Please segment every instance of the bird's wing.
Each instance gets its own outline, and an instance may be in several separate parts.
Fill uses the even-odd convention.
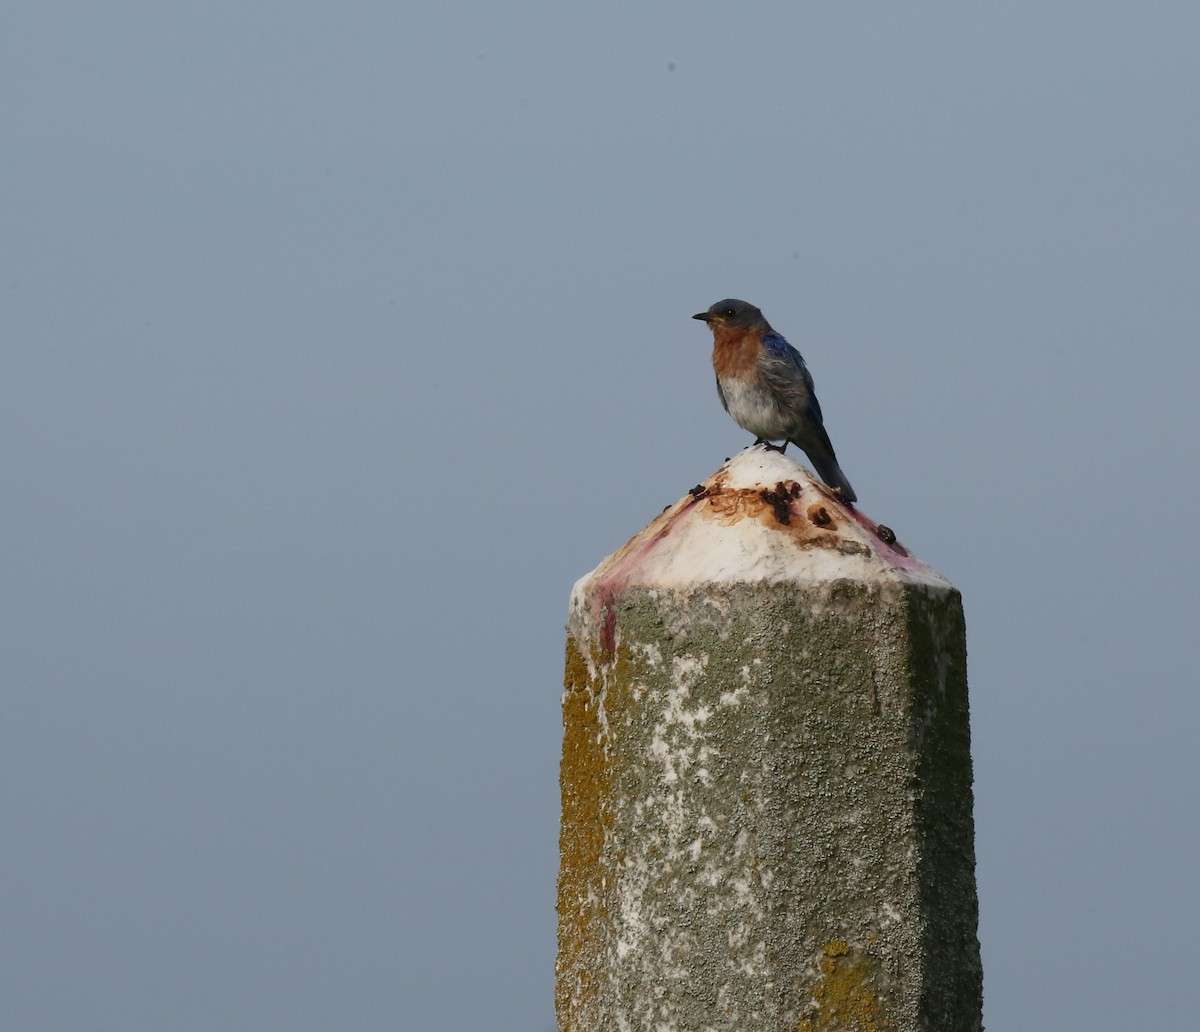
[[[725,410],[728,412],[729,408],[727,398],[721,384],[719,375],[716,379],[716,385],[719,398]]]
[[[813,379],[800,353],[779,334],[772,331],[763,335],[758,370],[767,387],[778,397],[787,401],[790,408],[818,427],[823,427],[823,416],[814,389]]]
[[[853,489],[839,466],[829,437],[823,425],[822,413],[813,388],[813,380],[800,354],[776,333],[772,332],[763,336],[758,372],[764,384],[788,410],[791,417],[788,439],[795,442],[807,455],[821,479],[845,500],[852,503],[856,500]]]

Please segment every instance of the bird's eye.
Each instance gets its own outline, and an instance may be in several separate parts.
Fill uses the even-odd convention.
[[[728,307],[722,310],[721,315],[728,317],[732,317],[736,314],[734,309],[732,307]]]

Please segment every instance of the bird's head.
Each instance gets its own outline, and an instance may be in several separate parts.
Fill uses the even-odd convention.
[[[726,299],[717,302],[704,312],[695,314],[692,318],[706,322],[715,331],[719,329],[745,329],[767,325],[761,311],[756,307],[748,302],[736,299]]]

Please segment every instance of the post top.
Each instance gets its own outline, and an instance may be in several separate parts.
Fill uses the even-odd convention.
[[[848,580],[920,584],[947,591],[952,585],[904,547],[888,528],[877,524],[858,509],[840,501],[822,482],[796,460],[763,445],[745,449],[662,513],[573,587],[573,606],[597,590],[608,598],[628,587],[686,589],[716,583],[793,581],[807,583]]]

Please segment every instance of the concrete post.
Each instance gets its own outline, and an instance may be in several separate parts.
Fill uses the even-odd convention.
[[[792,458],[758,447],[747,449],[666,511],[574,587],[571,603],[565,679],[556,1004],[560,1032],[823,1032],[827,1030],[965,1032],[982,1028],[964,628],[959,592],[863,515],[844,506]]]

